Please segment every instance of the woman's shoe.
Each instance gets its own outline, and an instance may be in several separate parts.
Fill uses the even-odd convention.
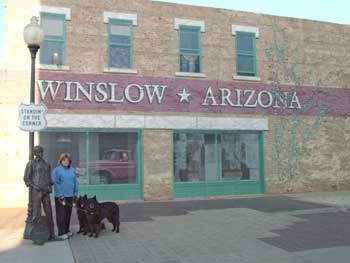
[[[57,236],[52,236],[50,237],[49,237],[48,241],[51,242],[56,241],[60,241],[64,240]]]
[[[69,237],[73,236],[73,233],[69,231],[70,232],[68,232],[65,234]]]
[[[58,238],[62,239],[60,240],[65,240],[69,238],[70,237],[66,234],[62,234],[64,235],[59,235]]]

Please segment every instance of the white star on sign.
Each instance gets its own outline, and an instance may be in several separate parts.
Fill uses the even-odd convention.
[[[177,93],[177,94],[180,98],[180,102],[187,101],[185,102],[189,103],[189,96],[191,96],[191,95],[189,92],[188,94],[185,88],[184,88],[181,93]]]

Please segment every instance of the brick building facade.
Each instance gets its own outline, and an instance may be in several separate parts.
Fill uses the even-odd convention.
[[[15,0],[7,2],[6,11],[8,56],[1,66],[1,142],[3,150],[0,159],[5,166],[1,179],[1,204],[25,204],[26,193],[22,180],[22,172],[27,159],[27,134],[17,129],[17,104],[29,102],[29,53],[22,39],[22,30],[34,13],[40,18],[46,36],[37,61],[37,103],[42,102],[48,107],[48,128],[35,137],[44,146],[46,159],[54,166],[59,152],[70,152],[79,176],[81,192],[96,194],[102,199],[139,199],[150,200],[242,194],[275,193],[350,189],[350,26],[344,25],[211,8],[189,6],[143,0],[129,1],[78,1],[58,0],[24,1]],[[17,197],[12,197],[13,190],[19,193]]]

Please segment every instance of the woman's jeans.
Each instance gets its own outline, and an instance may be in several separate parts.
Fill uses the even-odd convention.
[[[73,203],[73,197],[64,197],[65,205],[62,204],[62,200],[61,202],[58,197],[55,197],[56,220],[56,221],[58,229],[58,234],[59,236],[67,233],[71,231],[69,230],[70,226],[70,220],[72,211]]]

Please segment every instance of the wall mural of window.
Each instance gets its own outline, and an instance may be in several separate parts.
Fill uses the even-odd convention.
[[[57,160],[61,152],[71,153],[72,159],[72,165],[76,168],[79,183],[83,185],[112,184],[125,184],[138,182],[138,132],[119,132],[115,133],[109,132],[41,132],[39,135],[40,144],[44,147],[46,160],[54,167],[57,165]]]
[[[227,180],[259,180],[259,162],[258,135],[254,134],[221,134],[221,159],[222,175],[222,179]]]
[[[174,172],[175,182],[213,181],[238,180],[259,180],[259,133],[231,133],[227,132],[221,133],[178,132],[174,133]]]

